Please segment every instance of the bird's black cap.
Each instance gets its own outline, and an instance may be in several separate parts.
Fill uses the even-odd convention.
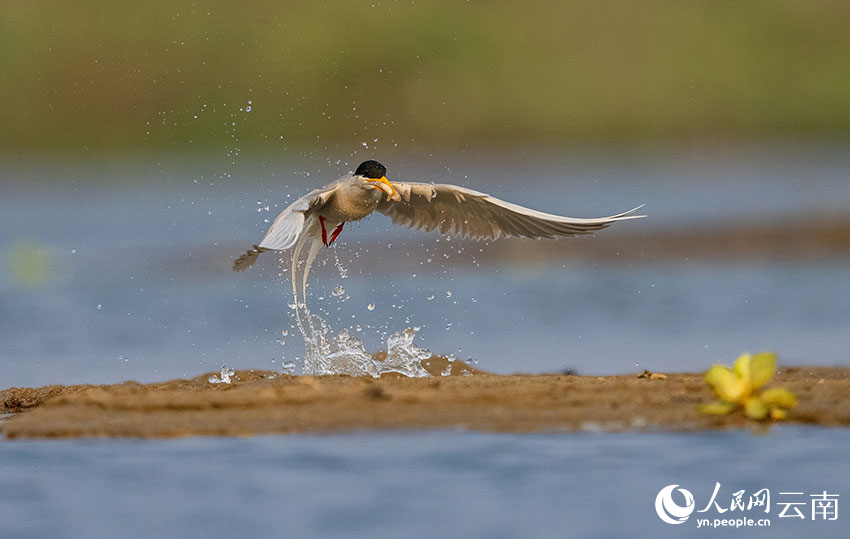
[[[386,176],[386,167],[380,163],[374,160],[368,160],[361,163],[355,171],[355,175],[363,176],[372,179],[379,179]]]

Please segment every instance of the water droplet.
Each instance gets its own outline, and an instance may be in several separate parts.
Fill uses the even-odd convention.
[[[294,362],[286,361],[282,361],[282,370],[283,374],[291,375],[295,375],[296,370],[296,366]]]
[[[341,286],[343,285],[338,285],[332,292],[332,296],[338,297],[344,294],[346,290]]]
[[[452,297],[452,292],[449,290],[447,290],[446,295],[447,299],[448,298]]]
[[[97,307],[98,310],[101,310],[102,308],[102,304],[98,304]]]
[[[284,336],[288,336],[289,332],[287,329],[283,329],[281,332],[281,335]]]
[[[375,309],[375,305],[370,303],[370,304],[367,305],[367,309],[370,311],[373,311]]]
[[[72,248],[71,251],[72,254],[75,254],[77,252],[76,248]]]
[[[249,104],[248,106],[245,107],[245,112],[251,112],[252,108]]]
[[[432,295],[428,295],[426,299],[429,301],[433,300],[436,297],[433,294]]]

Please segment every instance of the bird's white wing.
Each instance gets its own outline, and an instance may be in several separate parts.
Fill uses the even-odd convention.
[[[448,184],[432,184],[408,182],[392,182],[402,199],[398,202],[383,201],[376,210],[390,217],[394,223],[416,229],[433,230],[438,228],[441,233],[474,239],[495,239],[514,236],[533,238],[552,238],[585,234],[604,228],[617,221],[645,217],[634,214],[641,206],[620,214],[599,218],[571,218],[541,212],[510,203],[480,192]]]
[[[292,247],[296,242],[304,227],[306,213],[327,203],[333,195],[335,184],[331,184],[323,188],[314,190],[296,200],[280,213],[271,225],[262,241],[236,259],[233,265],[233,271],[243,271],[252,265],[260,254],[268,250],[283,250]]]
[[[312,208],[325,205],[333,189],[327,188],[314,190],[296,200],[276,217],[259,246],[266,249],[281,250],[290,248],[294,245],[303,228],[305,220],[305,213]]]

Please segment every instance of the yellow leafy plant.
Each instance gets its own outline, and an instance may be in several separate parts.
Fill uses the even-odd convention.
[[[790,390],[779,388],[769,389],[759,393],[760,389],[774,376],[776,368],[776,355],[772,353],[759,353],[754,355],[744,354],[739,357],[732,369],[722,365],[714,365],[706,372],[704,379],[713,389],[719,398],[717,401],[699,406],[698,410],[703,413],[715,415],[725,415],[741,407],[747,416],[756,420],[770,419],[781,420],[786,418],[786,410],[797,406],[796,396]]]

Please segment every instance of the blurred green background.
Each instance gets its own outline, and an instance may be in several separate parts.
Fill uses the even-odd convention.
[[[658,0],[628,2],[570,1],[494,2],[404,1],[340,2],[285,1],[229,2],[152,1],[141,3],[88,0],[72,2],[6,0],[0,18],[0,151],[18,155],[58,152],[147,150],[208,151],[223,148],[306,148],[379,139],[384,146],[408,143],[471,146],[513,145],[537,146],[579,141],[594,143],[692,142],[734,138],[799,137],[845,138],[850,132],[850,1],[807,0],[682,2]]]

